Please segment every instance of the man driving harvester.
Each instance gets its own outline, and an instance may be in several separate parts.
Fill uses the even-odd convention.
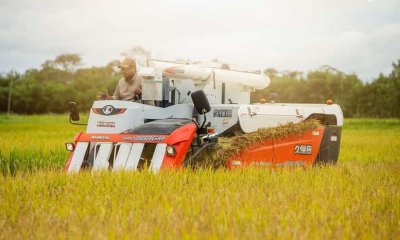
[[[143,79],[138,73],[135,60],[131,58],[126,58],[118,66],[121,70],[123,76],[118,82],[114,92],[113,96],[109,96],[107,90],[105,93],[101,92],[97,98],[100,100],[118,100],[133,101],[137,101],[141,100],[141,95],[142,91],[141,86]],[[143,103],[150,105],[155,105],[153,100],[144,100]]]

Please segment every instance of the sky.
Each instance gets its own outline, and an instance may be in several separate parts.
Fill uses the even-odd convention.
[[[279,70],[296,70],[306,72],[327,64],[347,73],[356,73],[363,81],[370,82],[381,73],[387,74],[391,71],[393,62],[400,58],[400,0],[197,0],[148,0],[144,1],[130,0],[97,1],[91,0],[57,0],[0,0],[0,74],[15,70],[21,72],[31,68],[39,68],[46,60],[53,59],[59,54],[75,53],[80,55],[85,66],[103,66],[113,60],[122,58],[121,54],[136,46],[141,46],[150,52],[153,58],[166,59],[189,59],[193,61],[209,61],[213,59],[250,69],[275,68]]]

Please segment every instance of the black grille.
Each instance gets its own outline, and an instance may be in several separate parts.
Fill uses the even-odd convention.
[[[122,133],[124,134],[151,134],[164,135],[168,135],[172,133],[175,130],[179,128],[192,122],[190,119],[165,119],[161,120],[157,120],[150,122],[144,124],[136,128],[127,130]]]

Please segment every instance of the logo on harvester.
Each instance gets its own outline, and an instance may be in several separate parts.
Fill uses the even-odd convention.
[[[97,123],[97,127],[107,127],[114,128],[115,126],[115,122],[110,122],[98,121]]]
[[[97,114],[104,115],[115,115],[123,113],[126,111],[126,108],[115,108],[111,105],[107,105],[102,108],[92,108],[93,112]]]
[[[110,105],[105,105],[107,106],[104,106],[102,110],[105,115],[108,115],[112,113],[114,109],[114,107]]]
[[[311,155],[312,153],[312,146],[310,145],[295,145],[294,153],[296,154],[305,155]]]
[[[165,138],[165,136],[135,136],[133,137],[125,137],[121,139],[124,141],[163,141]]]
[[[232,117],[232,109],[215,109],[213,113],[213,117],[219,117],[228,118]]]
[[[92,136],[91,138],[94,140],[107,140],[111,138],[108,136]]]

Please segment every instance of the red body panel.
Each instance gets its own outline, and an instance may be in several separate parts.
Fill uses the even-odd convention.
[[[173,156],[169,156],[165,153],[161,168],[178,168],[182,166],[182,163],[194,138],[197,129],[195,124],[191,123],[183,126],[179,128],[174,131],[169,135],[157,135],[153,134],[149,135],[141,134],[97,134],[79,133],[75,138],[75,145],[79,142],[111,142],[116,143],[120,142],[137,143],[165,143],[169,146],[174,146],[176,150],[176,154]],[[66,172],[68,169],[74,152],[72,152],[67,162],[66,167]]]
[[[141,143],[166,143],[169,145],[173,145],[185,141],[192,141],[195,133],[196,132],[196,128],[195,124],[188,124],[181,127],[172,132],[171,135],[151,134],[150,135],[144,134],[101,134],[97,133],[95,134],[83,133],[79,136],[77,141],[82,142],[118,142]]]
[[[308,131],[301,135],[293,135],[280,139],[261,141],[238,154],[233,156],[226,162],[229,169],[248,166],[254,166],[274,168],[279,167],[306,166],[311,166],[315,160],[318,153],[325,129],[322,127],[311,131]],[[120,142],[139,143],[165,143],[170,146],[174,146],[176,150],[176,155],[168,156],[166,152],[160,169],[171,168],[181,168],[182,164],[196,133],[196,128],[195,124],[187,124],[175,130],[169,135],[164,135],[124,134],[95,134],[79,133],[75,138],[75,145],[78,142],[111,142],[116,143]],[[72,152],[66,165],[66,170],[68,169],[74,152]]]
[[[168,145],[173,145],[176,150],[176,156],[169,156],[165,154],[163,162],[161,169],[168,168],[182,168],[182,163],[194,138],[196,131],[196,125],[192,123],[179,128],[173,132],[168,137],[165,141]]]
[[[65,171],[67,171],[69,167],[73,156],[73,152],[72,152],[69,157],[66,164],[65,169]],[[76,134],[74,140],[74,141],[75,147],[79,139],[79,137],[84,133],[80,132]]]
[[[69,157],[66,164],[65,169],[66,173],[68,170],[72,159],[73,153],[73,152],[72,152]]]
[[[229,159],[227,165],[229,169],[246,166],[255,166],[275,168],[276,167],[307,166],[311,166],[315,160],[318,154],[324,131],[323,127],[314,130],[308,131],[301,135],[291,135],[281,139],[261,141],[253,146],[249,147],[245,150]]]

